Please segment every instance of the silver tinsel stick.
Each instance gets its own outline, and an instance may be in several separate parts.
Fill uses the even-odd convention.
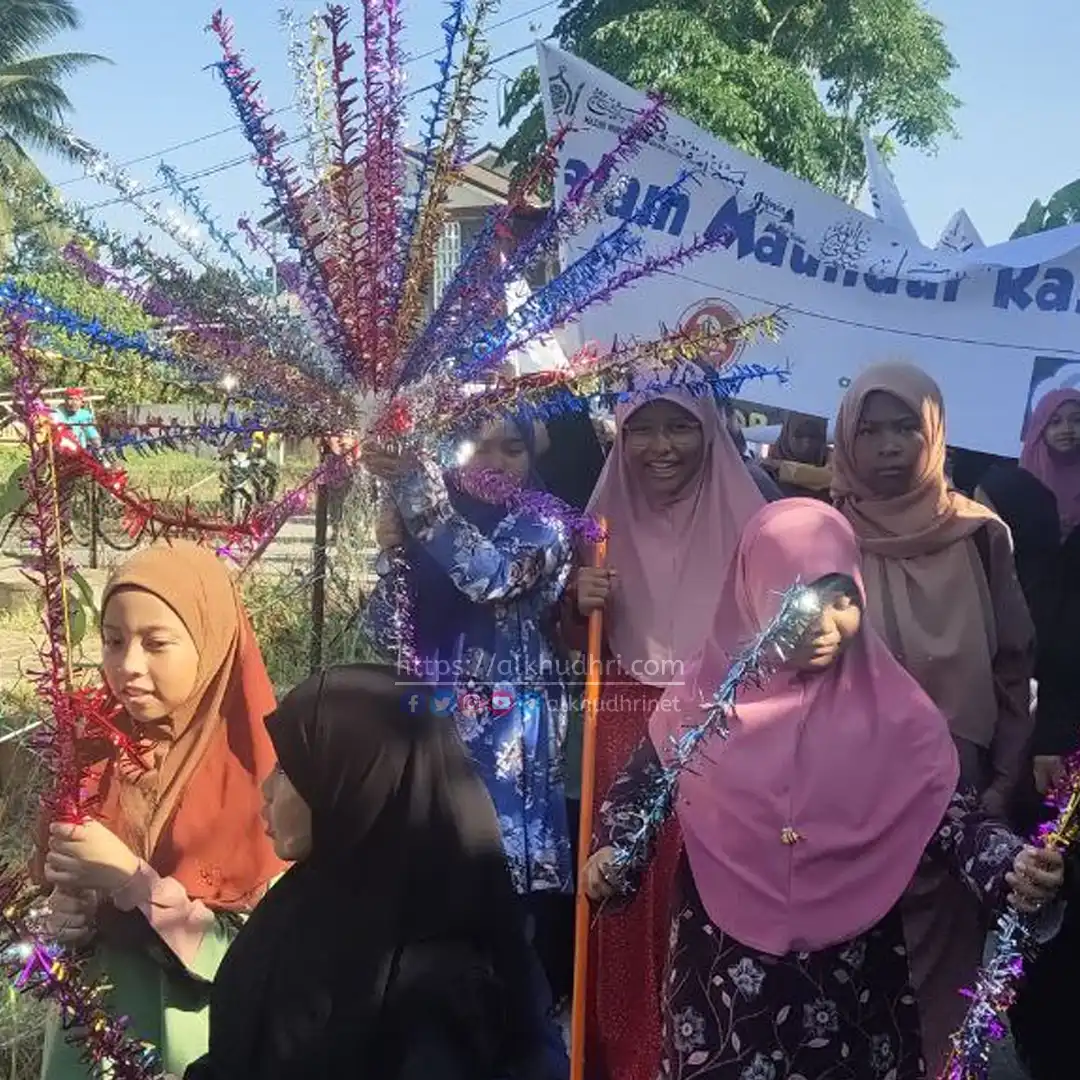
[[[671,753],[669,759],[649,782],[644,806],[620,811],[632,815],[637,824],[615,848],[614,858],[604,874],[616,889],[625,893],[631,875],[646,866],[653,842],[673,808],[680,773],[686,769],[707,738],[715,735],[725,740],[729,733],[728,721],[740,687],[747,683],[761,685],[787,658],[821,611],[821,597],[814,587],[796,582],[783,593],[777,613],[755,638],[742,649],[732,661],[724,678],[709,700],[703,702],[704,720],[671,739]]]

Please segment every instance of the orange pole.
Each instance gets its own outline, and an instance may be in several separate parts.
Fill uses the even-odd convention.
[[[588,945],[590,918],[589,902],[583,887],[583,871],[590,855],[595,787],[597,720],[602,664],[601,660],[603,612],[598,610],[590,614],[588,626],[587,665],[584,700],[577,887],[575,907],[574,966],[573,971],[570,1056],[571,1062],[570,1080],[584,1080],[587,981],[588,977]],[[595,549],[594,566],[603,568],[606,558],[606,540],[600,540]],[[606,522],[601,519],[599,525],[606,530]]]

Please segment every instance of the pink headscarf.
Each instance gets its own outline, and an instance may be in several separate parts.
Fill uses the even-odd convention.
[[[762,687],[741,689],[729,739],[706,748],[680,779],[677,809],[692,873],[705,909],[715,924],[743,944],[778,957],[792,951],[815,951],[858,936],[882,919],[902,896],[956,789],[959,762],[945,719],[864,619],[861,633],[837,662],[821,673],[778,672]],[[781,592],[798,578],[809,583],[833,572],[851,576],[862,590],[857,541],[844,516],[817,500],[791,499],[769,505],[748,524],[730,568],[714,632],[702,656],[694,686],[670,690],[650,720],[650,736],[662,757],[682,727],[700,722],[700,701],[722,681],[730,656],[775,614]]]
[[[1045,441],[1046,429],[1057,409],[1067,402],[1080,403],[1080,390],[1064,388],[1048,392],[1040,401],[1030,416],[1020,458],[1020,466],[1036,478],[1056,496],[1063,537],[1067,536],[1080,522],[1080,463],[1065,462],[1056,457]]]
[[[623,405],[616,408],[617,436],[587,510],[606,519],[609,528],[608,565],[619,573],[605,623],[608,645],[625,673],[648,685],[664,686],[681,675],[675,667],[699,652],[713,619],[727,565],[736,548],[742,528],[764,501],[730,437],[720,410],[712,399],[702,399],[676,390],[649,399],[669,401],[688,411],[702,425],[705,447],[703,465],[697,478],[665,506],[650,506],[630,472],[623,433],[626,420],[647,401]]]

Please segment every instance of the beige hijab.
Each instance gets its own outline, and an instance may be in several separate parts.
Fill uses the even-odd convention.
[[[869,616],[897,658],[946,715],[953,735],[985,748],[990,747],[998,715],[992,665],[997,646],[992,597],[975,545],[968,539],[995,516],[989,509],[949,489],[945,475],[945,409],[939,387],[924,371],[907,363],[891,362],[868,368],[851,384],[837,416],[832,492],[835,503],[854,528],[862,549]],[[910,491],[900,497],[877,497],[855,470],[855,444],[865,400],[872,392],[885,392],[902,401],[920,418],[928,453]]]

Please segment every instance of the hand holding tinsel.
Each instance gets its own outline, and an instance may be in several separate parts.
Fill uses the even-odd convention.
[[[499,471],[464,468],[451,471],[451,475],[456,486],[472,496],[490,504],[506,506],[510,511],[529,513],[546,520],[560,522],[569,533],[580,536],[586,543],[596,543],[604,539],[604,533],[598,522],[589,515],[578,510],[548,492],[524,488],[515,478]]]
[[[1030,960],[1041,944],[1038,935],[1040,912],[1022,912],[1010,905],[999,916],[994,929],[994,950],[988,962],[978,971],[973,988],[962,992],[970,1001],[966,1016],[960,1028],[951,1036],[952,1048],[938,1080],[989,1080],[992,1046],[1008,1033],[1003,1017],[1014,1003],[1026,960]],[[1044,849],[1063,852],[1074,845],[1080,833],[1080,754],[1068,761],[1064,781],[1048,796],[1047,803],[1058,811],[1052,819],[1040,828],[1037,842]]]
[[[0,966],[11,980],[15,989],[57,1006],[68,1043],[81,1048],[83,1058],[93,1075],[107,1076],[114,1080],[156,1080],[164,1074],[157,1048],[129,1034],[127,1017],[112,1018],[104,1004],[110,986],[103,980],[88,980],[79,960],[66,954],[60,947],[43,939],[36,930],[43,899],[40,890],[27,886],[23,876],[0,864]]]
[[[729,722],[739,690],[747,684],[760,686],[785,663],[820,613],[822,600],[815,587],[796,582],[783,593],[777,613],[752,641],[733,659],[724,678],[709,700],[703,703],[704,720],[671,739],[670,753],[647,785],[646,796],[641,806],[622,812],[632,814],[635,824],[622,835],[611,860],[605,866],[605,878],[616,891],[625,892],[634,873],[641,870],[647,862],[655,839],[674,806],[679,778],[709,738],[716,736],[725,741],[729,734]]]

